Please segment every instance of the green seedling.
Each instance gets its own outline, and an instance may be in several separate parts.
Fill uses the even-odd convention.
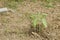
[[[33,27],[37,27],[35,26],[39,23],[37,22],[43,22],[41,23],[45,26],[43,27],[47,27],[47,23],[46,18],[47,14],[43,13],[45,14],[38,13],[36,14],[31,14],[31,16],[30,16]]]

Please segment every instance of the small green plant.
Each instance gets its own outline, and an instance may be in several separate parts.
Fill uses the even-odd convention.
[[[33,27],[37,27],[35,26],[38,25],[38,22],[42,22],[43,26],[46,27],[47,27],[47,23],[46,18],[47,14],[43,13],[45,14],[37,13],[35,14],[31,14],[31,16],[30,16]]]

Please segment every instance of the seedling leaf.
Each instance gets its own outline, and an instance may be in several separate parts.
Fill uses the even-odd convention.
[[[44,19],[43,17],[42,22],[45,28],[46,26],[47,28],[47,22],[45,18]]]

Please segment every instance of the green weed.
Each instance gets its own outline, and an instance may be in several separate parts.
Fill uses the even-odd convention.
[[[38,26],[38,22],[42,22],[45,28],[46,26],[47,28],[47,23],[46,18],[47,14],[43,13],[45,14],[38,13],[37,14],[33,14],[30,16],[33,27],[36,27],[37,24]]]

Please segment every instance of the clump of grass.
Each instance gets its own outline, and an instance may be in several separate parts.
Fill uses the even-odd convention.
[[[50,8],[54,7],[54,4],[55,0],[41,0],[45,3],[43,3],[45,7]]]
[[[46,7],[49,7],[47,8],[52,7],[53,7],[53,3],[52,5],[53,0],[46,0],[47,4]]]
[[[41,21],[43,27],[46,28],[47,27],[47,23],[46,18],[47,14],[43,13],[44,14],[38,13],[34,14],[31,14],[30,19],[31,19],[31,23],[32,27],[36,29],[35,30],[39,31],[41,28],[41,27],[42,26],[38,26],[38,30],[37,27],[38,24],[40,25],[42,25],[38,23]],[[34,30],[34,29],[33,30],[32,28],[32,32]]]
[[[36,2],[38,0],[31,0],[31,2]]]
[[[5,7],[12,8],[12,9],[16,9],[18,7],[19,3],[23,2],[25,0],[6,0],[5,3]]]
[[[9,2],[15,1],[13,2],[23,2],[25,0],[5,0]]]
[[[12,1],[11,2],[7,2],[5,5],[5,7],[12,8],[12,9],[16,9],[17,8],[17,4],[19,3]]]

